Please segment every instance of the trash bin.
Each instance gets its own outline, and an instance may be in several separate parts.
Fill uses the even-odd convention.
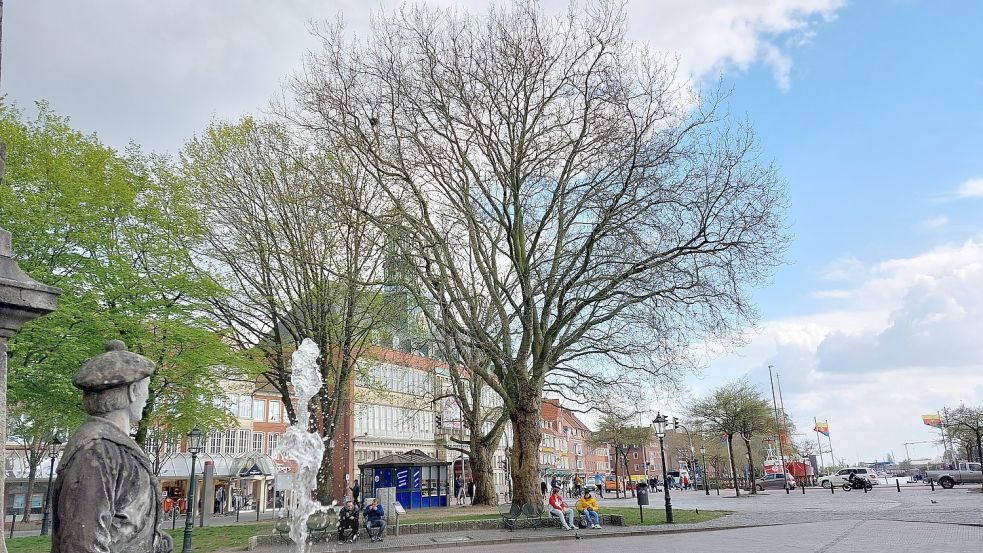
[[[636,487],[636,492],[637,502],[639,506],[649,505],[649,495],[648,484],[645,482],[639,482]]]

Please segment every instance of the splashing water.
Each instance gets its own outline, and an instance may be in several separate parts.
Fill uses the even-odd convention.
[[[292,370],[291,380],[295,394],[298,399],[297,422],[287,429],[276,451],[285,458],[292,459],[297,463],[298,469],[289,488],[291,492],[287,505],[290,516],[290,538],[296,545],[296,553],[303,553],[307,550],[308,520],[310,516],[323,509],[322,505],[311,497],[311,492],[316,486],[316,479],[324,453],[324,443],[316,433],[309,432],[309,401],[321,388],[323,384],[317,369],[317,359],[320,353],[318,346],[311,339],[305,338],[295,353],[291,356]]]

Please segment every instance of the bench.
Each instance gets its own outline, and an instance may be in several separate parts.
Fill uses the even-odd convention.
[[[533,503],[520,504],[515,503],[501,505],[500,510],[504,525],[512,532],[518,527],[521,519],[526,519],[531,527],[538,528],[542,523],[543,511],[540,505]]]
[[[330,510],[316,512],[310,516],[307,522],[308,540],[314,542],[325,539],[334,530],[332,522],[336,523],[336,517],[332,516],[332,512]],[[274,523],[274,532],[285,540],[289,540],[290,525],[291,519],[284,517],[278,517]]]

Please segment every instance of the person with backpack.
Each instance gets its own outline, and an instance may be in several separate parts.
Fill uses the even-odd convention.
[[[600,529],[600,516],[598,512],[598,504],[596,500],[588,490],[577,504],[577,509],[584,518],[589,528]]]

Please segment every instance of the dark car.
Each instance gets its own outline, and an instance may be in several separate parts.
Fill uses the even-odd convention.
[[[767,474],[756,480],[756,486],[758,490],[771,489],[785,489],[785,474]],[[789,489],[795,489],[796,486],[795,478],[790,476],[788,482]]]

